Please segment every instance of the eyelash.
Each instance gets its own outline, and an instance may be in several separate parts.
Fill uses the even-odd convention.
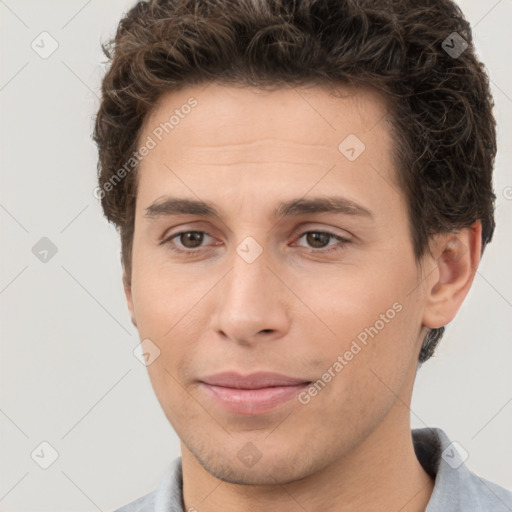
[[[341,250],[350,243],[350,240],[339,236],[327,231],[321,231],[309,230],[311,231],[306,231],[299,235],[298,240],[299,240],[305,235],[313,233],[318,234],[326,235],[339,241],[339,246],[329,249],[312,249],[311,253],[327,253]],[[197,253],[205,247],[201,247],[194,249],[180,249],[172,243],[172,240],[183,234],[190,233],[200,233],[209,236],[205,231],[189,230],[179,232],[171,236],[166,238],[160,242],[160,245],[168,245],[172,251],[183,254],[188,254]]]

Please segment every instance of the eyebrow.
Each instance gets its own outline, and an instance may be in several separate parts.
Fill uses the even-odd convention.
[[[328,196],[326,197],[315,197],[307,199],[303,198],[289,200],[281,203],[273,210],[272,214],[274,218],[282,218],[307,214],[330,213],[366,217],[370,219],[374,218],[372,212],[366,208],[346,198],[337,196]],[[165,197],[162,201],[161,197],[149,206],[145,208],[146,212],[144,217],[151,219],[161,217],[176,215],[195,215],[205,217],[214,217],[220,219],[221,216],[214,204],[206,201],[172,197]]]

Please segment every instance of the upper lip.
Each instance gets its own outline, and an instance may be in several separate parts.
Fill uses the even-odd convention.
[[[264,372],[253,373],[245,376],[235,372],[223,372],[200,379],[200,381],[210,385],[242,389],[258,389],[267,387],[284,386],[289,386],[308,383],[311,382],[304,379],[292,377],[276,373]]]

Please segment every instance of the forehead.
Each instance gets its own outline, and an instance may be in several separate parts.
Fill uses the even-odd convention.
[[[190,136],[185,127],[194,124],[194,143],[215,146],[229,146],[235,141],[242,142],[249,137],[278,138],[281,142],[288,140],[300,143],[306,147],[310,144],[329,147],[336,146],[347,130],[355,130],[360,137],[371,131],[386,118],[389,108],[387,98],[372,88],[355,88],[346,86],[328,87],[313,86],[301,87],[284,86],[273,90],[264,90],[253,87],[229,86],[214,82],[165,93],[160,97],[146,120],[141,135],[148,135],[161,124],[170,123],[163,127],[168,140],[173,139],[176,144],[186,143]],[[387,126],[381,124],[381,130]]]
[[[286,87],[270,91],[247,87],[236,87],[210,83],[163,94],[146,120],[139,138],[139,148],[151,138],[155,145],[140,162],[138,182],[146,202],[170,192],[191,198],[196,195],[217,200],[216,192],[237,189],[241,193],[253,191],[256,181],[264,194],[279,190],[285,196],[288,188],[296,188],[288,195],[295,196],[314,186],[324,191],[342,182],[352,198],[363,181],[370,192],[369,181],[376,181],[373,194],[382,196],[383,179],[397,190],[395,180],[388,120],[389,105],[381,94],[371,89],[357,89],[345,87],[330,89],[315,87],[302,88]]]

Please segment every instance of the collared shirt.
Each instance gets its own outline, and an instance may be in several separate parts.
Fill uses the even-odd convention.
[[[435,479],[434,488],[425,512],[512,512],[512,492],[505,489],[471,472],[463,463],[468,453],[457,443],[452,443],[442,429],[435,428],[412,429],[413,442],[416,455],[424,470]],[[181,457],[177,457],[171,464],[156,490],[116,510],[115,512],[185,512],[183,505],[183,483]]]

